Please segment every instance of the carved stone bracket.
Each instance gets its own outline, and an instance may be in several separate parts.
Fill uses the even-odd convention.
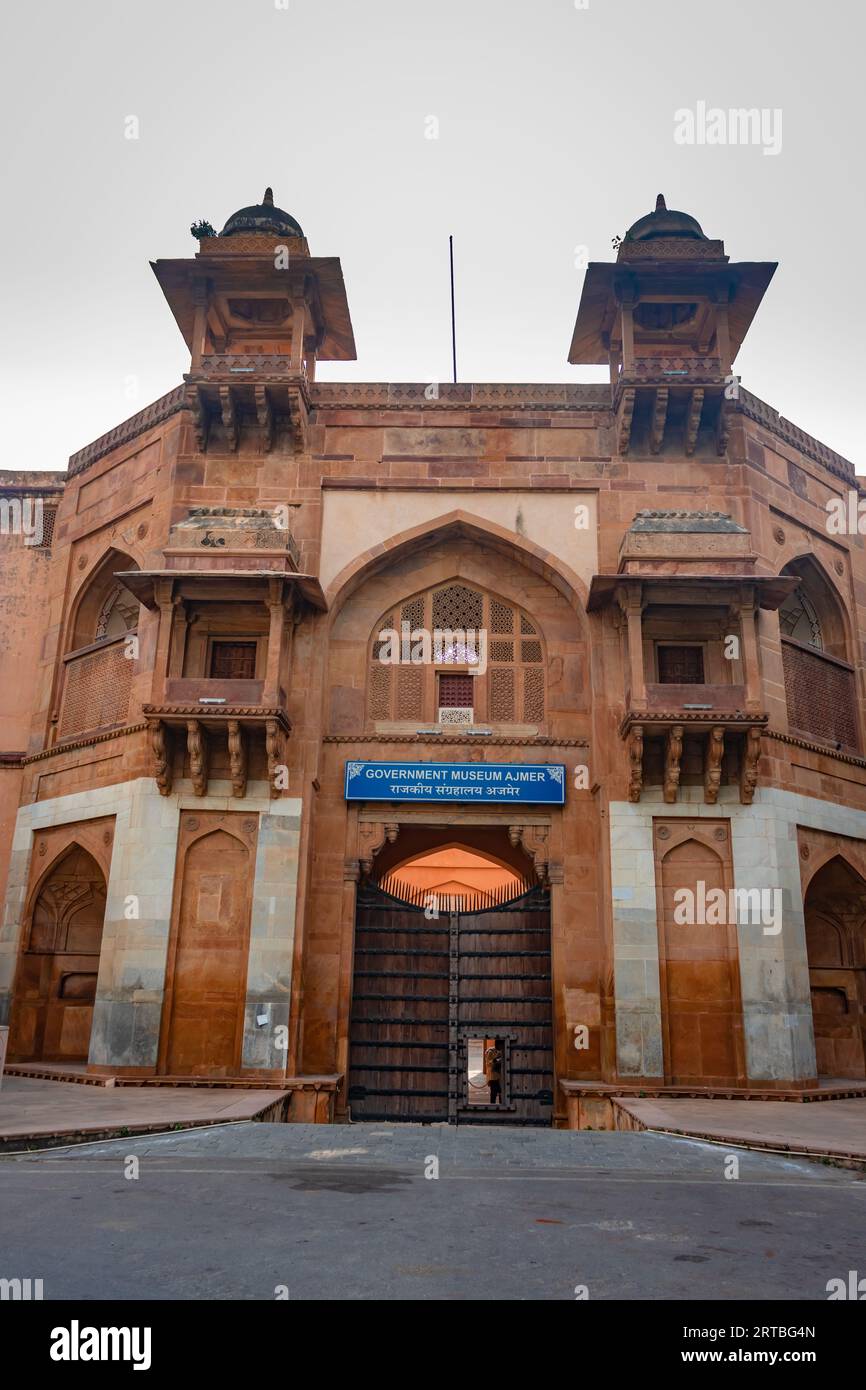
[[[626,388],[623,392],[618,415],[617,434],[617,445],[619,454],[625,456],[628,452],[630,444],[632,422],[636,393],[634,388]]]
[[[695,452],[705,393],[704,388],[698,387],[692,390],[689,399],[686,418],[684,443],[686,456],[692,456]]]
[[[634,724],[630,729],[628,739],[629,775],[628,800],[633,803],[640,802],[643,778],[643,760],[644,728],[642,724]]]
[[[659,453],[662,446],[667,418],[669,395],[669,387],[656,387],[651,427],[650,442],[651,451],[654,455]]]
[[[239,438],[239,428],[237,415],[231,387],[227,386],[219,386],[219,396],[222,422],[227,432],[229,446],[232,451],[237,451]]]
[[[191,392],[189,402],[192,414],[194,435],[196,446],[199,452],[205,452],[208,444],[209,426],[209,417],[205,401],[200,388],[194,387]]]
[[[725,731],[723,726],[716,726],[708,733],[705,754],[704,779],[704,801],[710,804],[716,804],[721,781],[722,762],[724,754],[724,743]]]
[[[284,788],[277,786],[278,771],[286,766],[285,743],[285,736],[279,721],[273,718],[267,718],[265,726],[265,738],[270,794],[271,798],[279,797]]]
[[[170,736],[164,723],[159,720],[149,722],[149,727],[154,766],[154,774],[160,794],[167,797],[172,791],[172,765]]]
[[[548,882],[548,871],[550,858],[549,847],[549,827],[545,825],[530,824],[526,825],[509,825],[509,839],[512,846],[520,845],[533,861],[539,883],[543,886]]]
[[[722,455],[726,452],[729,434],[729,418],[724,396],[720,401],[715,433],[716,454]]]
[[[207,742],[198,720],[188,720],[187,725],[187,745],[193,789],[196,796],[201,797],[207,795],[208,779],[208,755]]]
[[[247,780],[247,753],[245,737],[240,724],[237,720],[228,720],[228,746],[233,795],[237,798],[243,798],[246,792]]]
[[[273,447],[275,432],[275,415],[272,402],[267,388],[263,385],[256,385],[255,392],[256,411],[258,423],[262,427],[265,451],[269,452]]]
[[[399,824],[367,821],[360,821],[359,826],[359,837],[358,841],[359,851],[358,864],[362,878],[367,878],[371,874],[374,860],[385,844],[395,842],[399,833]]]
[[[292,441],[296,452],[303,452],[306,446],[308,411],[304,392],[300,386],[289,386],[287,390],[289,406],[289,415]]]
[[[683,744],[683,725],[673,725],[668,733],[666,745],[663,797],[666,803],[674,803],[677,799],[680,776],[680,766]]]
[[[761,748],[761,730],[755,726],[748,730],[744,742],[742,768],[740,786],[740,800],[742,804],[751,805],[753,800],[758,777],[758,764]]]

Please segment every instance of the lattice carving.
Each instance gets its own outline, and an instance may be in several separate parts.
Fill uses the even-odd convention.
[[[483,628],[483,597],[481,593],[459,584],[453,584],[434,592],[432,604],[432,622],[434,627],[452,629]]]
[[[409,722],[437,721],[439,708],[454,703],[441,698],[440,681],[428,679],[426,664],[383,664],[378,658],[391,652],[378,634],[385,629],[399,629],[404,622],[412,629],[430,632],[434,667],[473,667],[475,654],[482,652],[478,642],[437,642],[436,632],[487,632],[487,670],[475,676],[477,694],[472,707],[494,722],[524,721],[539,725],[545,718],[546,673],[543,644],[536,626],[511,604],[456,582],[407,600],[380,622],[372,635],[367,692],[367,718],[374,722],[398,721]]]
[[[515,670],[511,667],[491,669],[489,677],[490,686],[489,707],[489,718],[495,722],[513,722],[515,718]]]
[[[368,714],[371,719],[379,721],[388,721],[392,716],[392,668],[377,662],[370,669],[368,687]]]
[[[397,669],[397,702],[396,719],[401,720],[423,720],[423,667],[402,666]]]
[[[491,600],[489,622],[490,632],[494,634],[512,634],[514,630],[514,612],[511,607],[496,600]]]
[[[115,642],[101,650],[88,653],[69,662],[66,668],[66,686],[59,737],[65,738],[94,729],[122,724],[126,720],[129,704],[133,662],[125,656],[125,645],[121,642]]]
[[[523,672],[523,720],[527,723],[538,723],[544,720],[544,672],[542,667],[526,667]]]
[[[410,632],[425,626],[425,603],[423,594],[404,604],[401,609],[401,623],[408,623]]]

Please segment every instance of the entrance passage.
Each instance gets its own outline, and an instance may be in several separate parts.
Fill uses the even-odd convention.
[[[421,903],[406,902],[373,885],[359,889],[356,922],[353,1000],[351,1020],[348,1099],[352,1120],[472,1123],[547,1126],[553,1121],[552,1003],[549,894],[537,887],[510,901],[477,910],[478,896],[421,895]]]

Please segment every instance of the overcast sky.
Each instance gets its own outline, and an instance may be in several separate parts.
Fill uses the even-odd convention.
[[[4,209],[2,215],[4,468],[60,468],[72,453],[177,384],[189,358],[148,261],[194,254],[189,223],[203,217],[220,229],[232,210],[259,201],[266,185],[303,227],[313,254],[342,257],[359,361],[322,366],[322,380],[450,380],[448,233],[456,239],[459,374],[462,381],[587,381],[605,374],[566,361],[583,275],[581,257],[612,259],[611,238],[652,208],[660,190],[671,207],[691,212],[733,259],[781,262],[736,365],[747,387],[866,471],[866,413],[863,408],[864,334],[863,9],[853,0],[589,0],[585,9],[567,0],[96,0],[3,5]],[[765,145],[677,144],[675,111],[709,108],[781,111]],[[138,140],[124,138],[130,115],[140,123]]]

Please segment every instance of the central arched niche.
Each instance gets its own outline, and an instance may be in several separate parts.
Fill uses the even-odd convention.
[[[587,733],[590,692],[586,617],[549,578],[530,569],[517,549],[510,555],[481,541],[458,535],[426,544],[420,539],[412,550],[401,549],[390,562],[374,565],[334,613],[328,649],[329,731],[333,734],[355,733],[388,725],[388,719],[370,720],[369,681],[374,642],[384,620],[392,615],[399,630],[403,609],[417,603],[418,598],[456,585],[483,595],[482,615],[486,626],[494,626],[491,615],[509,606],[517,616],[510,634],[487,631],[488,645],[499,638],[514,641],[519,678],[525,681],[524,669],[536,668],[541,699],[530,711],[542,716],[527,722],[540,732]],[[534,661],[521,662],[523,642],[535,644]],[[435,722],[434,705],[428,698],[421,723]],[[517,705],[514,724],[525,723],[526,706]],[[561,716],[578,716],[577,727],[562,727]],[[417,680],[417,665],[397,668]],[[430,600],[425,607],[424,624],[434,619]]]

